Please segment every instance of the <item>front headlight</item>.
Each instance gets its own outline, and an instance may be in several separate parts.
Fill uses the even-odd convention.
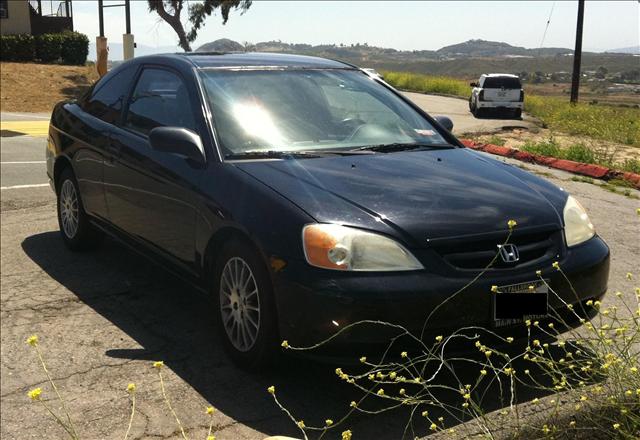
[[[422,264],[406,249],[400,244],[391,239],[381,235],[335,224],[311,224],[303,227],[303,246],[307,262],[313,266],[328,269],[350,271],[406,271],[423,269]]]
[[[595,235],[595,229],[582,205],[573,197],[569,196],[565,205],[563,212],[565,227],[565,236],[567,244],[570,247],[577,245],[591,238]]]

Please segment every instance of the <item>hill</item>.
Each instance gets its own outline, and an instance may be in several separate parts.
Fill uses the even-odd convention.
[[[476,39],[444,47],[437,50],[419,50],[407,51],[371,46],[367,44],[324,44],[318,45],[285,43],[280,41],[261,42],[245,46],[232,40],[224,39],[202,45],[198,50],[231,51],[248,51],[286,53],[317,56],[340,60],[362,66],[385,70],[396,70],[435,75],[442,75],[463,78],[476,78],[482,73],[499,71],[530,75],[538,72],[538,77],[555,75],[553,81],[562,82],[568,80],[566,72],[571,72],[573,60],[571,49],[561,48],[550,48],[532,49],[510,45],[504,42],[489,41]],[[582,65],[583,72],[595,72],[603,66],[609,74],[621,78],[635,78],[638,74],[638,58],[630,54],[583,52]]]
[[[224,39],[219,39],[209,43],[204,44],[196,49],[196,52],[233,52],[244,51],[245,47],[241,44],[235,41],[229,39],[223,38]]]
[[[574,50],[563,48],[551,48],[529,49],[522,47],[513,46],[507,43],[501,42],[489,41],[478,39],[473,39],[465,42],[447,46],[437,50],[436,53],[449,57],[453,56],[476,57],[514,57],[521,56],[525,57],[540,56],[551,56],[568,54],[572,54]]]

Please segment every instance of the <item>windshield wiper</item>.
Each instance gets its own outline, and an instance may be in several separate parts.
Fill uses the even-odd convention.
[[[355,151],[366,150],[378,152],[393,152],[397,151],[420,150],[452,149],[457,147],[449,144],[432,144],[410,143],[390,143],[388,144],[382,144],[372,145],[356,148]]]
[[[273,150],[251,150],[243,152],[231,153],[225,155],[225,159],[229,160],[240,159],[260,159],[264,158],[269,159],[273,158],[278,159],[314,158],[326,156],[337,155],[341,156],[363,154],[376,154],[372,151],[344,150],[307,150],[295,151]]]
[[[262,150],[251,150],[243,152],[231,153],[225,155],[225,159],[229,160],[240,159],[268,159],[272,158],[277,159],[292,159],[302,157],[306,158],[313,157],[320,157],[320,155],[311,152],[297,151]]]

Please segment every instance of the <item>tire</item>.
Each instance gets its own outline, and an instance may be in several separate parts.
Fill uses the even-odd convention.
[[[237,239],[233,239],[224,245],[215,265],[213,289],[214,303],[217,314],[216,318],[217,327],[226,351],[237,365],[245,369],[256,370],[272,364],[280,351],[279,336],[272,284],[266,265],[251,245]]]
[[[74,175],[71,169],[68,167],[62,171],[57,184],[57,213],[59,226],[61,235],[66,246],[73,251],[84,251],[96,248],[102,242],[103,234],[92,226],[87,215],[84,210],[78,185]]]
[[[470,97],[469,100],[469,109],[472,114],[474,111],[474,109],[472,97]]]
[[[514,118],[517,119],[522,119],[522,110],[520,109],[516,109],[514,112]]]

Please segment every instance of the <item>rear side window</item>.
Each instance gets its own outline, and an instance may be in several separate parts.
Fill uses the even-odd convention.
[[[517,89],[521,89],[521,83],[519,78],[511,77],[486,77],[484,83],[483,88],[494,88]]]
[[[168,70],[152,68],[146,68],[142,73],[131,96],[125,124],[130,128],[146,135],[154,128],[164,126],[181,127],[196,131],[192,108],[184,82],[178,75]]]
[[[136,70],[135,66],[130,66],[115,74],[104,83],[98,83],[91,95],[84,103],[83,107],[86,112],[108,123],[114,124],[119,121],[125,99],[133,81]]]

